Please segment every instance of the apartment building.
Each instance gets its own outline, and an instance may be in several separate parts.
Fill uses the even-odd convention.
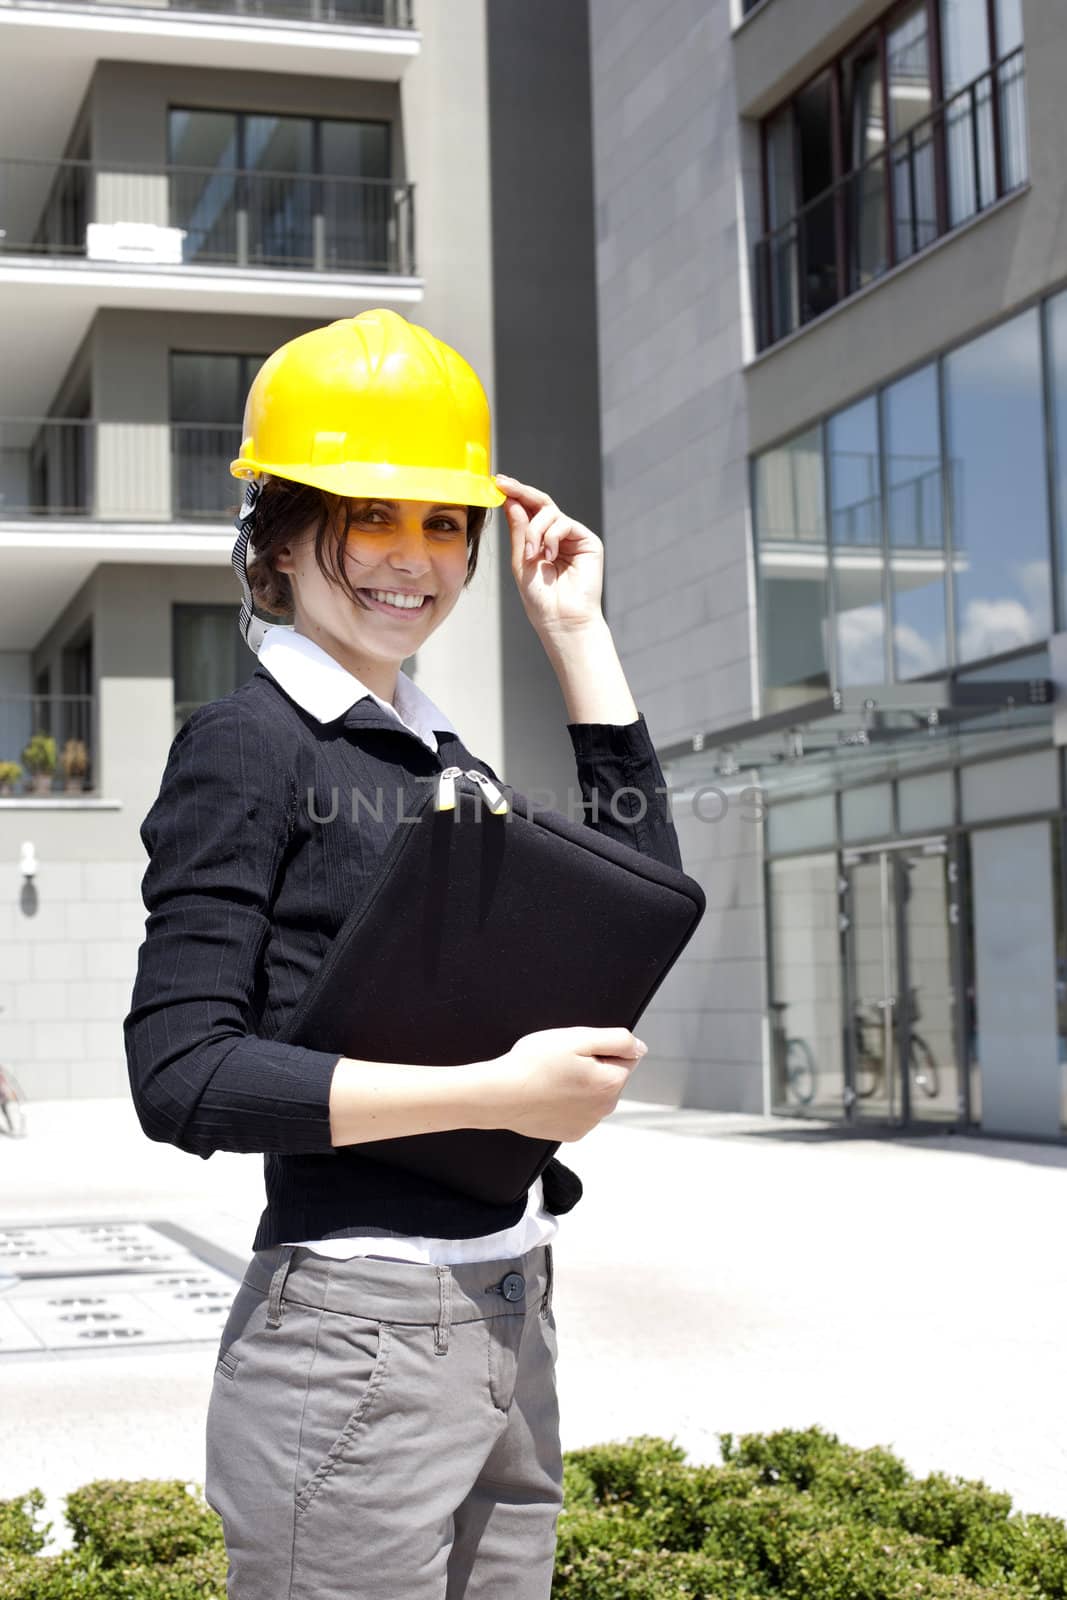
[[[591,0],[605,525],[612,557],[611,616],[638,701],[658,735],[688,866],[705,884],[710,908],[663,1006],[643,1025],[656,1097],[680,1104],[1059,1140],[1067,1127],[1067,950],[1064,938],[1064,718],[1067,496],[1067,107],[1067,21],[1045,0],[669,0]]]
[[[501,398],[496,461],[552,491],[590,521],[599,519],[592,229],[564,232],[573,216],[591,216],[585,8],[550,0],[527,44],[523,84],[513,94],[489,93],[523,33],[522,6],[460,0],[7,0],[0,7],[0,744],[0,920],[0,1060],[15,1070],[29,1097],[127,1093],[121,1032],[143,928],[141,821],[155,797],[171,739],[192,709],[240,684],[256,663],[237,632],[231,522],[238,489],[226,470],[239,445],[243,397],[262,357],[293,335],[372,306],[391,306],[457,346]],[[477,577],[443,632],[405,665],[511,784],[565,789],[575,781],[561,695],[517,602],[500,524],[483,545]],[[555,125],[577,155],[561,171],[530,170],[524,96],[549,94],[559,50],[573,90]],[[513,244],[494,244],[493,208],[537,236],[537,261],[516,262]],[[544,362],[569,337],[570,381],[562,396]]]

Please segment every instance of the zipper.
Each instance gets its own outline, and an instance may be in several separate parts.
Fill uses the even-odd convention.
[[[488,809],[494,814],[500,815],[508,813],[509,802],[496,785],[482,772],[472,769],[465,772],[457,766],[449,766],[440,773],[435,793],[434,810],[454,810],[456,805],[455,781],[459,777],[467,777],[479,786]]]

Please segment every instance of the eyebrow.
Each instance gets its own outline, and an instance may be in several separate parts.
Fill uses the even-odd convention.
[[[465,505],[455,504],[433,504],[426,515],[432,515],[442,511],[464,511],[468,509]],[[375,498],[368,501],[368,505],[383,506],[395,511],[400,503],[396,501]]]

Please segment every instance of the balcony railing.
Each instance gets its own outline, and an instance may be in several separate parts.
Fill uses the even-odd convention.
[[[384,180],[212,168],[117,166],[81,161],[40,161],[0,160],[0,256],[3,252],[115,262],[225,266],[254,269],[413,274],[415,267],[413,186]]]
[[[83,694],[57,694],[44,696],[0,696],[0,797],[32,795],[78,794],[94,790],[93,735],[93,695]]]
[[[0,521],[69,520],[147,523],[228,522],[240,497],[240,485],[229,476],[229,463],[239,452],[241,437],[240,420],[227,424],[181,424],[126,421],[106,422],[49,418],[45,419],[0,419]]]
[[[256,20],[282,20],[333,24],[364,28],[411,30],[414,26],[412,0],[71,0],[87,9],[118,11],[141,8],[157,11]],[[30,10],[39,0],[3,0],[4,4]]]
[[[804,206],[789,221],[756,242],[754,266],[759,348],[764,349],[855,293],[1028,181],[1024,61],[1021,46],[935,109],[887,147]]]

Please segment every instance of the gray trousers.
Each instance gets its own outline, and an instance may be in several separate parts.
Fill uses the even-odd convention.
[[[544,1245],[511,1259],[443,1267],[367,1257],[341,1261],[316,1255],[302,1246],[280,1245],[252,1255],[223,1330],[207,1414],[205,1496],[222,1518],[229,1564],[227,1600],[549,1600],[562,1491],[562,1462],[555,1381],[556,1335],[552,1305],[552,1246]]]

